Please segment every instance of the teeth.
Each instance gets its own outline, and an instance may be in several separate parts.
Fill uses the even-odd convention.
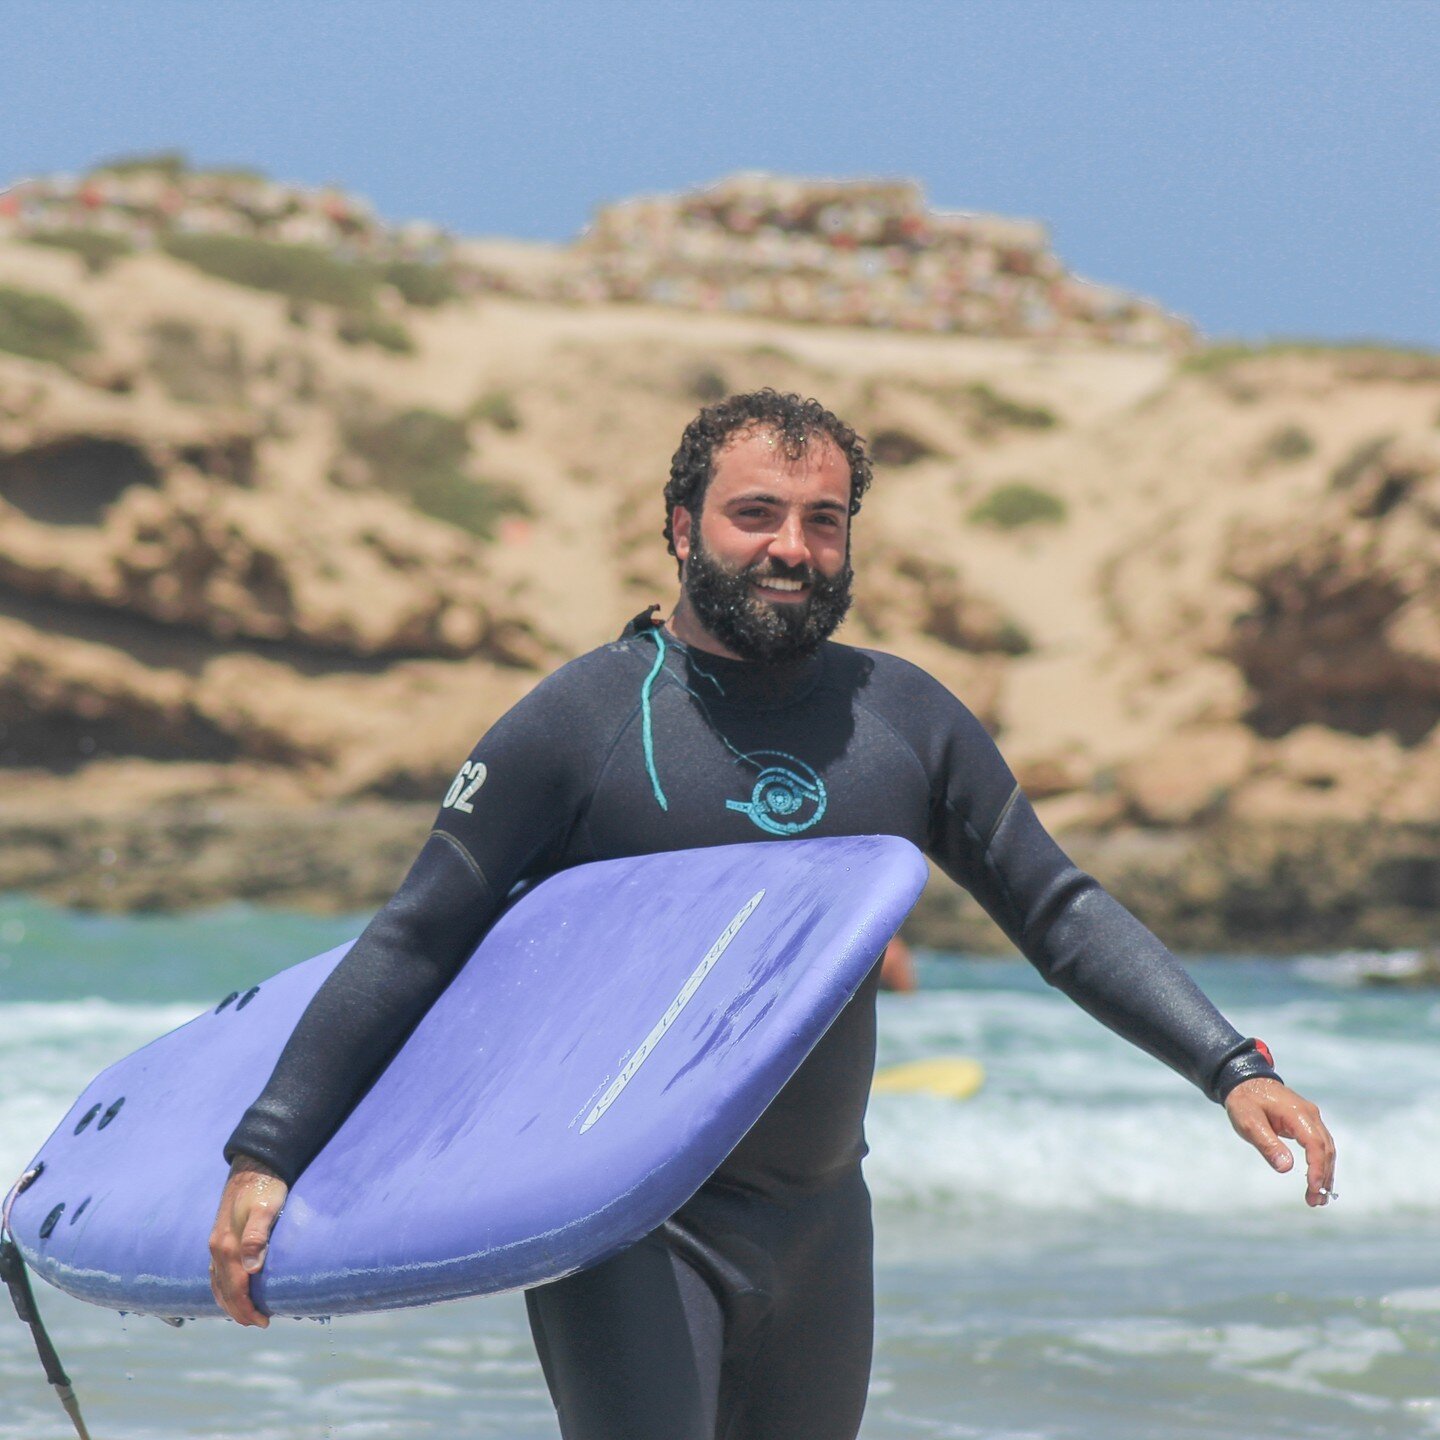
[[[799,591],[805,588],[804,583],[796,580],[776,578],[765,578],[758,582],[762,587],[785,591]]]

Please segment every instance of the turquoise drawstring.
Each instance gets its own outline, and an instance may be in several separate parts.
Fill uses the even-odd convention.
[[[654,639],[657,649],[656,659],[641,688],[642,738],[646,766],[655,799],[661,809],[668,812],[668,801],[659,780],[654,753],[653,721],[651,706],[651,695],[654,683],[665,667],[667,644],[663,630],[658,624],[644,632]],[[707,721],[725,746],[739,759],[745,758],[715,726],[702,698],[689,686],[672,675],[671,680],[696,700],[705,714]],[[697,673],[710,682],[723,697],[725,692],[721,682],[694,662],[692,651],[690,663]]]
[[[664,667],[666,652],[666,643],[661,628],[655,627],[648,632],[656,641],[657,655],[654,664],[642,686],[641,696],[642,714],[642,736],[645,761],[655,799],[662,810],[668,812],[668,803],[660,783],[654,757],[653,728],[651,708],[651,692],[654,682]]]

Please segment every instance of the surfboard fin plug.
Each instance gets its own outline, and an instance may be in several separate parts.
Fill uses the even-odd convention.
[[[22,1254],[10,1231],[9,1216],[12,1203],[38,1177],[44,1165],[38,1165],[20,1178],[7,1199],[0,1220],[0,1276],[9,1291],[19,1318],[29,1326],[46,1376],[75,1427],[79,1440],[91,1440],[72,1386],[39,1315]]]

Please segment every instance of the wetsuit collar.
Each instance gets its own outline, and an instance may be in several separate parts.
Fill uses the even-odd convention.
[[[805,698],[817,685],[823,669],[823,652],[793,660],[765,663],[732,659],[685,645],[665,630],[665,644],[684,660],[688,685],[709,704],[730,703],[759,708],[778,708]],[[625,639],[663,628],[657,618],[658,605],[629,621],[620,638]]]

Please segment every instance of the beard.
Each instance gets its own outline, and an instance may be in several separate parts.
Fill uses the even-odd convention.
[[[829,577],[807,566],[789,566],[769,558],[738,571],[729,569],[705,550],[695,532],[685,572],[684,592],[700,624],[727,648],[748,661],[773,663],[812,656],[842,622],[851,606],[853,570],[847,557],[843,570]],[[753,583],[769,578],[797,580],[809,586],[809,594],[802,603],[772,603],[754,594]]]

